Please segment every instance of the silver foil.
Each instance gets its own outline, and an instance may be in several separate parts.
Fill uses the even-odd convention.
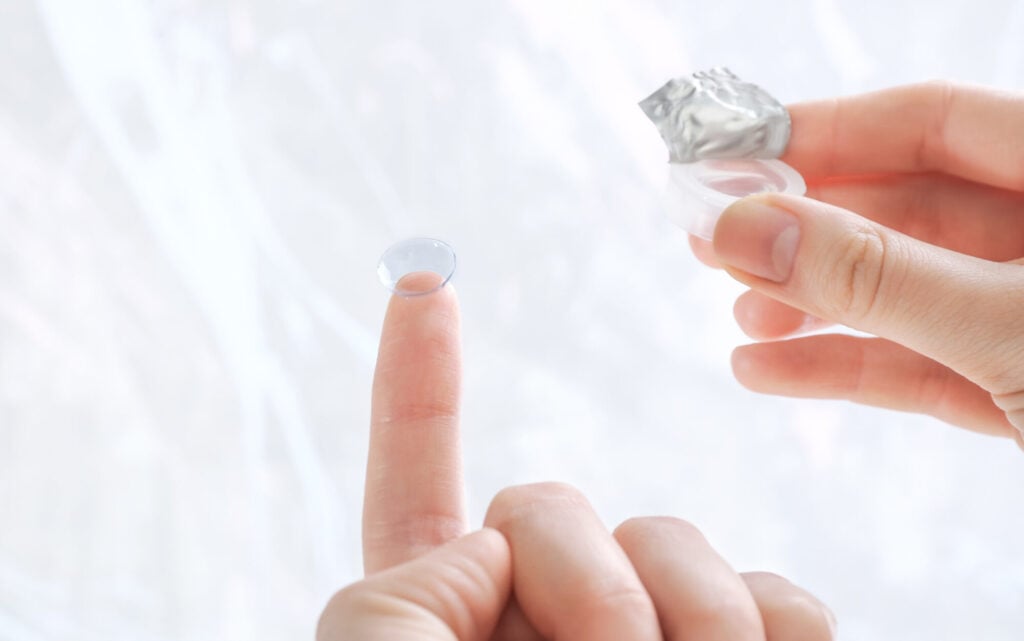
[[[685,163],[706,159],[741,158],[776,158],[782,155],[789,141],[791,126],[790,114],[781,103],[755,84],[743,81],[725,67],[718,68],[671,80],[638,104],[658,129],[669,150],[671,162]]]

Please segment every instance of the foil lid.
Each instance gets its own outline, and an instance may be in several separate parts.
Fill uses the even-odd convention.
[[[671,80],[640,103],[640,107],[658,129],[669,150],[671,163],[688,163],[706,159],[776,158],[782,155],[789,141],[791,126],[790,114],[781,103],[755,84],[743,81],[725,67],[718,68]]]

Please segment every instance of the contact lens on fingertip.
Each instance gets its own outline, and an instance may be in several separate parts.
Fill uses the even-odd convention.
[[[390,291],[399,296],[406,297],[427,295],[445,286],[454,274],[456,263],[455,251],[447,244],[440,240],[428,238],[412,238],[397,243],[388,248],[380,258],[377,269],[378,276],[382,284]]]

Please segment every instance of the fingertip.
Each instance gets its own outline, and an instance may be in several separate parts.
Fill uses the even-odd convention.
[[[694,255],[700,262],[709,267],[720,270],[722,266],[715,256],[714,250],[711,241],[690,234],[689,239],[689,244]]]
[[[786,338],[828,327],[830,323],[754,290],[749,290],[737,298],[733,308],[734,317],[742,331],[752,338],[761,342]]]
[[[431,272],[415,272],[403,276],[392,291],[392,295],[389,302],[388,315],[397,314],[401,315],[410,313],[455,306],[457,305],[457,297],[452,283],[444,280],[441,275]]]
[[[734,318],[741,330],[751,338],[761,341],[783,337],[799,330],[805,322],[806,315],[801,312],[767,297],[754,290],[750,290],[738,296],[733,307]]]
[[[394,294],[401,297],[415,297],[425,295],[438,290],[443,287],[446,281],[445,277],[433,271],[415,271],[403,275],[395,284],[393,290]]]
[[[731,365],[734,376],[739,383],[746,388],[752,391],[756,391],[756,383],[759,379],[759,374],[762,368],[758,354],[757,345],[743,345],[734,349],[731,355]]]
[[[428,289],[422,293],[408,295],[396,292],[392,296],[385,314],[380,345],[381,357],[387,356],[396,342],[401,349],[408,347],[405,343],[422,344],[425,338],[428,346],[446,345],[458,340],[459,332],[459,307],[456,293],[451,283],[439,284],[440,275],[431,273],[415,273],[405,277],[399,282],[409,288]]]
[[[750,337],[759,340],[757,333],[757,327],[758,315],[752,300],[752,290],[748,290],[737,298],[733,306],[733,315],[740,329]]]

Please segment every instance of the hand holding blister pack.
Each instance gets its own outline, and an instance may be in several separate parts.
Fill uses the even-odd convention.
[[[669,150],[670,160],[664,198],[669,219],[690,233],[710,240],[718,218],[728,206],[744,197],[761,193],[783,193],[802,195],[806,192],[806,184],[798,171],[778,160],[789,141],[791,122],[785,107],[761,88],[743,81],[725,68],[715,69],[672,80],[639,104],[656,127]]]

